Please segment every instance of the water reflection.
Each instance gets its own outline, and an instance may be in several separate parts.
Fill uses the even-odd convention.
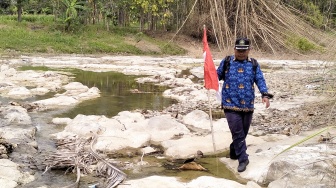
[[[114,116],[120,111],[140,109],[161,110],[175,102],[173,100],[162,97],[162,92],[169,88],[150,84],[140,84],[135,81],[136,76],[127,76],[123,74],[115,72],[107,72],[99,73],[87,71],[76,70],[72,72],[75,74],[75,81],[80,82],[89,87],[97,87],[101,92],[101,97],[77,105],[74,109],[67,113],[67,116],[73,117],[79,114],[83,114],[87,115],[92,114],[99,115]]]
[[[90,88],[96,86],[101,92],[101,97],[83,102],[77,105],[68,111],[67,111],[57,116],[60,117],[68,117],[73,118],[79,114],[88,115],[103,115],[110,117],[117,115],[121,111],[129,111],[137,109],[161,110],[176,102],[176,101],[162,96],[162,92],[169,88],[166,86],[159,86],[151,84],[142,84],[135,82],[136,76],[130,76],[115,72],[98,72],[86,71],[75,69],[57,69],[60,71],[66,71],[74,74],[74,80],[72,81],[80,82]],[[45,67],[34,67],[26,66],[21,68],[21,70],[49,70]]]

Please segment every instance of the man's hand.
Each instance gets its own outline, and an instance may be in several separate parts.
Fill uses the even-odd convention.
[[[266,107],[267,109],[270,105],[270,103],[268,97],[263,97],[262,100],[263,105],[265,103],[266,103]]]

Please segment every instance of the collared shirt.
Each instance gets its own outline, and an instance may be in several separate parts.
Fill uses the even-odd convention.
[[[243,61],[236,60],[234,56],[230,56],[230,64],[227,71],[225,73],[225,79],[223,79],[224,74],[223,73],[225,59],[222,60],[217,70],[219,80],[225,80],[223,84],[222,93],[222,105],[224,109],[228,109],[236,111],[254,111],[254,103],[255,95],[254,84],[256,84],[259,90],[263,94],[268,93],[268,91],[264,77],[259,65],[256,68],[256,73],[254,73],[253,66],[250,58]]]

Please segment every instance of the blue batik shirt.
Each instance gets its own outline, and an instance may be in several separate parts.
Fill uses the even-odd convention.
[[[250,58],[243,61],[236,60],[234,56],[230,56],[230,65],[228,65],[228,69],[225,73],[225,79],[223,79],[224,74],[223,73],[225,59],[222,60],[217,70],[219,80],[224,80],[222,91],[222,106],[224,109],[228,109],[236,111],[242,111],[246,112],[254,110],[254,103],[255,97],[254,82],[263,96],[269,92],[268,91],[264,77],[259,65],[256,68],[256,73],[254,73],[253,66]]]

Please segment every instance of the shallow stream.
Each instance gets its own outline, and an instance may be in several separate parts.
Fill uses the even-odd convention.
[[[63,69],[58,71],[66,71],[73,74],[73,81],[80,82],[90,88],[94,86],[98,88],[101,92],[101,97],[92,100],[86,101],[70,109],[65,109],[31,114],[33,124],[38,130],[36,136],[40,152],[55,150],[53,141],[50,138],[49,134],[55,133],[61,131],[65,127],[53,125],[50,121],[55,117],[67,117],[74,118],[77,114],[92,115],[104,115],[108,117],[112,117],[116,115],[121,111],[129,111],[137,109],[144,110],[155,110],[159,111],[177,102],[163,97],[162,92],[169,88],[150,84],[140,84],[135,81],[136,76],[127,76],[123,74],[115,72],[93,72],[74,69]],[[159,164],[141,168],[136,172],[133,170],[125,171],[129,179],[143,178],[152,175],[156,175],[180,177],[182,181],[189,181],[200,176],[214,176],[233,180],[242,183],[247,183],[243,180],[238,180],[236,176],[222,163],[218,161],[219,157],[223,157],[227,153],[223,153],[212,156],[206,156],[196,161],[209,171],[184,171],[176,169],[184,162],[169,161],[168,159],[159,159],[155,156],[145,156],[142,161],[148,161],[152,164]],[[60,187],[72,184],[76,181],[76,174],[70,173],[64,176],[65,170],[52,170],[42,175],[42,171],[35,172],[37,179],[23,187],[38,187],[46,184],[49,188]],[[103,181],[99,178],[91,176],[85,176],[81,178],[79,187],[86,187]],[[141,156],[137,155],[131,157],[123,156],[117,160],[124,161],[139,161]],[[53,70],[45,67],[21,67],[21,70]],[[45,96],[26,100],[31,101],[39,99],[48,98],[55,93],[51,93]]]

